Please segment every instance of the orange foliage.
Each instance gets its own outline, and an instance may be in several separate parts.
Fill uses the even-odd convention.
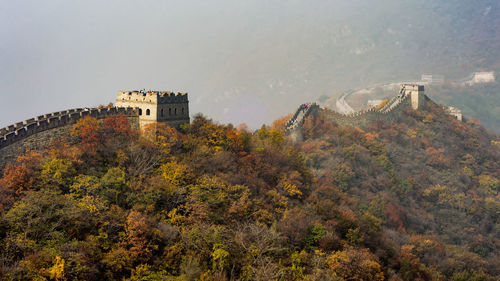
[[[373,134],[369,132],[366,132],[365,135],[365,139],[368,141],[374,141],[377,137],[378,139],[379,135],[377,132],[377,134]]]
[[[374,254],[370,253],[368,249],[362,249],[348,248],[344,250],[335,252],[327,258],[327,262],[330,268],[335,274],[337,276],[346,280],[361,281],[381,281],[385,280],[381,265],[379,264],[378,259]]]
[[[103,124],[104,124],[104,128],[111,131],[115,133],[115,134],[128,135],[131,133],[131,127],[127,117],[121,115],[119,116],[110,116],[104,119]]]
[[[406,233],[406,231],[403,220],[402,215],[403,208],[400,206],[394,203],[388,203],[385,208],[385,212],[387,216],[388,222],[393,224],[397,226],[398,230],[404,233]]]
[[[426,163],[426,164],[437,167],[449,167],[450,163],[450,159],[444,156],[444,149],[436,149],[430,146],[426,148],[426,152],[428,156],[429,154],[429,158]]]
[[[32,189],[31,188],[34,180],[30,175],[28,168],[24,164],[16,166],[10,164],[5,167],[3,178],[0,180],[2,184],[9,188],[18,194],[24,191]]]
[[[248,133],[249,132],[250,132],[246,123],[241,123],[241,124],[236,127],[238,128],[236,128],[238,132],[242,132],[243,131]]]
[[[95,145],[99,142],[100,136],[99,131],[101,127],[97,119],[90,116],[86,116],[78,121],[75,125],[74,123],[71,133],[72,136],[77,136],[81,139],[82,143],[88,144]]]
[[[34,169],[40,165],[42,160],[42,156],[39,152],[32,150],[28,151],[22,155],[18,156],[17,161],[18,163],[22,163],[24,166],[25,164],[28,169]]]
[[[148,240],[148,235],[151,230],[151,228],[147,222],[146,217],[139,212],[134,210],[131,210],[127,218],[126,225],[126,240],[123,244],[127,245],[129,254],[133,258],[137,258],[144,261],[151,257],[153,249],[150,244],[152,244]]]
[[[286,127],[285,126],[288,121],[292,118],[292,114],[289,114],[276,120],[272,123],[272,127],[270,127],[274,130],[284,131]]]

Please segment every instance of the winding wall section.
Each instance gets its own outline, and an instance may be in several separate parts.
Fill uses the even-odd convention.
[[[372,108],[347,114],[341,113],[326,109],[322,109],[327,118],[343,126],[356,126],[360,128],[365,128],[371,123],[377,120],[383,120],[387,122],[391,122],[397,120],[402,113],[408,108],[415,108],[415,104],[417,104],[419,108],[425,108],[426,103],[430,100],[426,95],[418,93],[419,94],[413,96],[411,92],[405,92],[405,85],[402,85],[402,89],[398,95],[390,100],[386,105],[379,109]],[[319,106],[316,105],[311,107],[305,112],[302,104],[287,125],[286,130],[288,134],[302,127],[305,118],[314,111],[320,110]]]

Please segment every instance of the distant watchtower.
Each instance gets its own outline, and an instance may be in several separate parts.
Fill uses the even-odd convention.
[[[188,98],[188,93],[177,93],[162,91],[120,91],[117,96],[116,103],[116,107],[129,107],[138,108],[139,116],[139,125],[142,130],[146,124],[161,122],[173,127],[177,127],[182,124],[189,123],[190,121],[189,115]]]
[[[417,110],[417,109],[425,107],[424,85],[408,84],[401,84],[400,89],[400,93],[404,96],[410,96],[412,109]]]

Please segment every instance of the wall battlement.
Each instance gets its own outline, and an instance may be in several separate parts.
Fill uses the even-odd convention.
[[[123,115],[129,117],[138,117],[138,110],[134,108],[122,108],[112,107],[110,108],[96,108],[84,109],[80,108],[61,111],[46,114],[20,122],[14,124],[0,129],[0,149],[10,145],[27,137],[41,132],[76,123],[81,117],[90,116],[101,119],[114,115]]]
[[[151,103],[162,104],[183,103],[188,102],[188,93],[176,93],[168,91],[120,91],[117,96],[117,101],[129,102],[147,102]]]

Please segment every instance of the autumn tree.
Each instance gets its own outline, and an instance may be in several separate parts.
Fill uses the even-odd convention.
[[[71,132],[71,136],[75,136],[80,139],[82,143],[93,146],[97,145],[100,139],[100,134],[101,126],[96,118],[89,116],[87,116],[77,121],[78,122],[74,124]]]
[[[368,251],[368,249],[358,249],[349,247],[344,250],[334,252],[327,258],[327,262],[333,272],[338,276],[346,280],[373,281],[381,281],[385,279],[382,270],[382,268],[378,261],[377,257]]]
[[[117,116],[115,115],[107,117],[103,120],[103,127],[105,131],[105,132],[117,135],[127,136],[131,134],[132,130],[129,122],[126,116],[120,115]]]

